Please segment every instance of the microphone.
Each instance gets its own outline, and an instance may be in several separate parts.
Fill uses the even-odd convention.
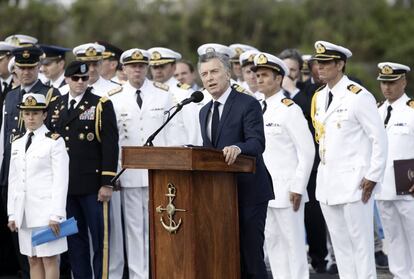
[[[200,91],[196,91],[192,93],[190,97],[185,99],[181,102],[177,104],[177,109],[181,109],[183,106],[193,102],[196,103],[197,103],[201,102],[204,98],[204,94]]]

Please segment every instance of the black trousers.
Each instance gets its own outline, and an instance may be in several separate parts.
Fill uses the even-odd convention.
[[[264,243],[264,231],[266,219],[268,202],[265,202],[260,204],[251,206],[240,206],[239,209],[240,244],[241,270],[241,279],[267,279],[267,273],[265,264],[263,247]]]
[[[317,171],[313,171],[312,170],[307,189],[309,198],[309,202],[305,204],[305,225],[307,237],[307,241],[309,246],[309,255],[311,259],[311,263],[314,268],[321,265],[326,265],[325,257],[326,257],[328,253],[326,243],[326,227],[325,222],[319,203],[315,197],[316,181]]]

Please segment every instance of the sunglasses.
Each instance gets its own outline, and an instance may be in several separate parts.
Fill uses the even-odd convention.
[[[89,76],[71,76],[71,80],[75,82],[77,82],[81,79],[83,81],[85,81],[89,80]]]

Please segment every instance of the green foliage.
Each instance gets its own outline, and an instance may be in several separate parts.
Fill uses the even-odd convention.
[[[251,44],[262,50],[276,54],[286,48],[297,48],[304,53],[313,53],[313,43],[317,40],[325,40],[344,45],[351,49],[354,54],[347,68],[350,74],[363,80],[365,86],[373,92],[378,92],[378,84],[376,80],[376,63],[389,60],[414,66],[414,22],[412,18],[414,7],[407,5],[413,1],[399,0],[391,7],[386,0],[372,0],[368,1],[354,0],[258,0],[252,1],[230,0],[96,0],[92,1],[76,0],[72,6],[66,8],[55,4],[46,4],[39,0],[30,0],[26,7],[9,6],[9,1],[0,0],[0,38],[17,33],[29,34],[37,37],[40,42],[72,47],[81,43],[99,40],[107,40],[125,49],[137,47],[146,49],[155,46],[166,46],[181,52],[185,57],[195,61],[197,46],[207,42],[216,42],[225,44],[238,43]],[[414,75],[410,73],[408,93],[414,91]]]

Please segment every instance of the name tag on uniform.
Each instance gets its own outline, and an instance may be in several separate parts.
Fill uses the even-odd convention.
[[[165,109],[161,107],[162,108],[153,108],[149,110],[151,111],[162,111]]]
[[[94,120],[95,118],[95,106],[92,106],[81,114],[79,116],[79,120]]]

